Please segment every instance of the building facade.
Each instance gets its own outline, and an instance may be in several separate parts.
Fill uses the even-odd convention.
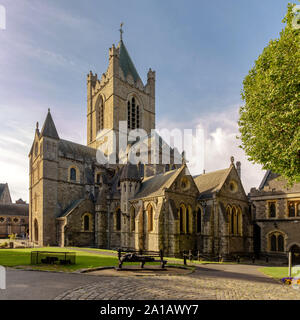
[[[39,245],[80,246],[92,246],[102,248],[120,248],[150,250],[164,250],[165,254],[179,256],[184,250],[198,250],[207,255],[213,256],[220,255],[228,257],[238,254],[247,254],[253,251],[252,226],[248,199],[244,191],[240,177],[240,162],[235,165],[233,157],[227,169],[192,177],[185,163],[185,158],[174,149],[166,145],[162,139],[151,131],[155,126],[155,71],[149,70],[147,76],[147,83],[144,85],[130,57],[122,39],[116,47],[109,48],[109,63],[107,71],[98,79],[98,75],[91,72],[87,75],[87,146],[82,145],[60,138],[49,110],[41,132],[37,124],[34,140],[29,156],[30,178],[30,193],[29,220],[31,241]],[[158,145],[157,161],[133,164],[122,160],[129,159],[132,147],[141,145],[139,140],[131,141],[128,137],[128,130],[143,129],[146,134],[142,142],[146,142],[146,147],[143,151],[151,161],[149,150],[152,141]],[[104,132],[114,133],[116,149],[110,149]],[[99,157],[110,157],[116,161],[107,165],[99,161]],[[121,149],[119,136],[124,135],[127,139],[125,148]],[[166,152],[170,155],[170,163],[164,163],[163,159]],[[120,120],[126,125],[120,127]]]
[[[250,196],[254,225],[254,236],[255,242],[254,249],[257,255],[268,256],[284,261],[287,259],[287,252],[292,251],[295,260],[300,252],[300,182],[290,186],[287,181],[280,176],[268,170],[258,189],[254,188],[251,189]]]
[[[19,237],[25,238],[29,234],[28,224],[29,208],[28,204],[21,199],[17,200],[16,203],[12,203],[9,188],[7,183],[5,184],[0,184],[0,238],[8,238],[9,235],[15,234]]]

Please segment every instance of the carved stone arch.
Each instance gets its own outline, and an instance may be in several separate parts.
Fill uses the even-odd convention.
[[[293,242],[287,246],[287,251],[290,251],[292,247],[296,246],[300,248],[300,243],[298,242]]]
[[[145,201],[144,204],[144,210],[147,210],[147,208],[149,204],[152,205],[152,206],[155,212],[157,208],[157,203],[156,205],[155,201],[151,200],[152,201]]]

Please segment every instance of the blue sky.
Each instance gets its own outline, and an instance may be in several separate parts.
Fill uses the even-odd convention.
[[[141,0],[137,1],[67,0],[0,0],[0,4],[5,6],[7,14],[7,30],[0,30],[0,121],[0,182],[8,182],[14,199],[21,197],[28,200],[28,155],[34,134],[35,124],[38,120],[41,127],[50,106],[60,137],[82,143],[86,142],[86,74],[91,70],[99,75],[106,71],[108,62],[108,48],[119,41],[119,24],[124,21],[124,42],[143,81],[150,66],[156,72],[156,119],[158,127],[194,128],[202,124],[206,129],[207,154],[205,158],[207,171],[223,168],[229,165],[229,158],[232,153],[242,164],[243,181],[248,192],[251,186],[258,186],[263,174],[259,166],[250,164],[238,146],[236,121],[238,117],[238,108],[242,103],[240,96],[243,80],[256,59],[270,40],[278,37],[283,26],[282,21],[289,1],[279,0],[175,1]]]

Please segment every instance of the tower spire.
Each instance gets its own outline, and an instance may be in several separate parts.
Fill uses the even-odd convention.
[[[125,23],[121,22],[119,32],[120,30],[120,41],[122,41],[122,35],[124,32],[122,28],[124,24]]]

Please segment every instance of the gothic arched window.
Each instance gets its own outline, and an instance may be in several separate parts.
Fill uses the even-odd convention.
[[[274,218],[276,217],[276,203],[274,202],[269,202],[269,217]]]
[[[231,234],[235,235],[233,234],[235,234],[235,230],[236,216],[236,210],[233,206],[232,210],[231,221]]]
[[[271,251],[277,251],[277,243],[276,245],[277,240],[275,235],[273,235],[275,234],[271,235],[270,244],[271,242]]]
[[[197,215],[197,233],[201,233],[201,210],[202,209],[198,208]]]
[[[85,215],[84,218],[84,231],[89,231],[90,229],[90,217],[87,215]]]
[[[149,204],[147,208],[147,212],[148,228],[148,232],[154,231],[153,230],[153,209],[152,205]]]
[[[98,132],[99,131],[104,129],[104,103],[101,95],[97,103],[96,110],[97,126],[97,130],[96,135]]]
[[[131,101],[131,121],[132,129],[135,129],[136,125],[135,127],[136,121],[136,109],[135,98],[133,97]]]
[[[284,252],[284,248],[285,246],[284,241],[284,237],[281,233],[277,232],[275,232],[269,235],[270,251],[279,252]]]
[[[187,221],[186,217],[187,215],[187,209],[185,205],[183,203],[180,207],[179,213],[180,223],[180,233],[186,233],[187,231],[187,227],[186,229],[187,223],[186,225]]]
[[[293,202],[290,202],[289,205],[289,217],[295,217],[295,206]]]
[[[180,207],[179,213],[180,227],[180,233],[183,233],[183,207]]]
[[[76,181],[76,169],[75,168],[71,168],[70,171],[70,180],[75,181]]]
[[[132,96],[131,100],[128,100],[127,105],[127,115],[128,129],[133,129],[140,128],[141,121],[140,120],[140,108],[138,104],[137,106],[137,102],[134,96],[133,98]]]
[[[278,245],[278,250],[279,252],[283,252],[284,250],[284,239],[282,235],[278,235],[277,241]]]
[[[192,211],[190,207],[188,207],[186,211],[186,233],[190,233],[190,220],[192,213]]]

